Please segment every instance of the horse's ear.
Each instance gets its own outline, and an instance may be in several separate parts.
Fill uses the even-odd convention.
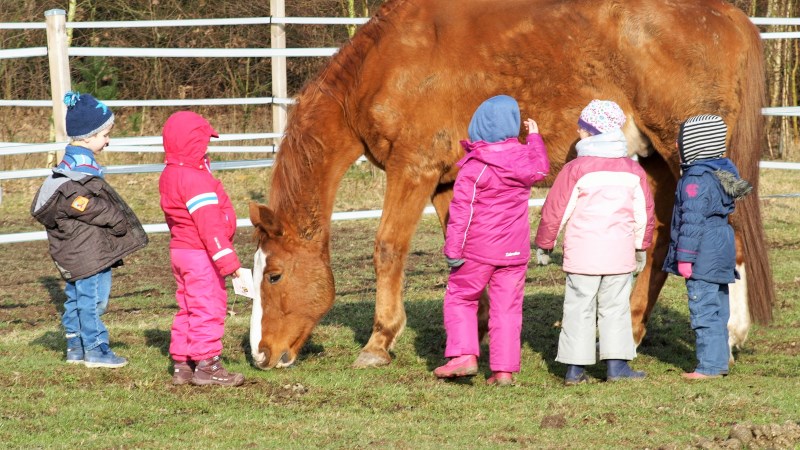
[[[255,228],[264,232],[267,236],[272,238],[281,236],[285,233],[281,221],[277,216],[268,206],[254,202],[250,202],[249,207],[250,219]]]

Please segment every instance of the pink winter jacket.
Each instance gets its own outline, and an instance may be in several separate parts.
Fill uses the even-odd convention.
[[[530,197],[530,188],[534,183],[543,179],[550,169],[544,142],[539,134],[528,134],[526,145],[520,144],[516,137],[495,143],[461,141],[468,154],[457,163],[460,168],[454,187],[454,196],[450,205],[446,237],[443,252],[448,258],[474,260],[482,263],[500,266],[526,264],[530,257],[530,226],[528,201]]]
[[[537,248],[552,249],[561,229],[565,229],[563,241],[563,270],[568,273],[588,275],[606,275],[633,272],[636,266],[635,250],[648,248],[651,243],[654,226],[654,205],[645,172],[637,162],[627,157],[624,135],[620,131],[593,136],[581,141],[577,144],[578,157],[566,164],[558,175],[545,200],[535,241]]]
[[[165,124],[163,131],[163,140],[166,166],[159,179],[160,203],[171,234],[170,249],[195,249],[206,250],[221,275],[226,277],[240,268],[240,263],[233,247],[232,240],[236,230],[236,217],[234,209],[220,181],[211,174],[206,154],[210,137],[218,135],[203,117],[193,112],[181,111],[172,115]]]

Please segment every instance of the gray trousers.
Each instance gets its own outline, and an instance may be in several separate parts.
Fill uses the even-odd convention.
[[[578,365],[590,365],[595,363],[597,350],[596,342],[599,329],[599,354],[601,360],[611,359],[632,360],[636,355],[636,348],[633,340],[630,307],[630,296],[632,284],[632,275],[628,273],[617,275],[584,275],[567,273],[562,323],[556,361],[567,364]]]

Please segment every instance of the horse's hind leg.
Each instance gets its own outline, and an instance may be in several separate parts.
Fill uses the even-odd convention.
[[[406,316],[403,304],[402,292],[404,276],[404,270],[410,243],[426,203],[437,183],[438,174],[420,174],[418,167],[413,175],[405,171],[416,169],[411,167],[392,170],[387,166],[387,184],[383,212],[376,239],[374,254],[377,290],[374,322],[372,333],[369,340],[352,366],[358,368],[381,366],[391,363],[389,351],[406,324]]]
[[[747,278],[746,268],[742,256],[741,236],[736,232],[737,262],[737,269],[741,278],[734,283],[729,285],[730,318],[727,326],[729,334],[729,342],[730,352],[729,363],[733,364],[734,360],[733,353],[734,349],[740,349],[746,340],[748,335],[751,324],[751,319],[748,301]]]
[[[646,334],[646,325],[668,275],[661,269],[666,256],[669,243],[669,230],[674,202],[674,194],[677,182],[664,159],[660,154],[653,154],[648,157],[638,159],[649,177],[651,191],[654,198],[656,222],[653,237],[653,243],[648,251],[647,262],[644,269],[638,276],[631,297],[631,311],[634,339],[638,346]]]

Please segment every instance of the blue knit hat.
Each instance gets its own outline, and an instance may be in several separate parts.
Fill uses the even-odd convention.
[[[490,143],[501,142],[513,137],[517,137],[520,132],[520,111],[517,101],[512,97],[505,95],[498,95],[483,102],[475,112],[468,127],[469,138],[472,142],[483,141]]]
[[[67,107],[66,120],[66,130],[68,137],[72,140],[78,140],[88,138],[109,127],[114,123],[114,115],[108,107],[90,94],[81,94],[78,92],[69,91],[64,97],[64,102]]]

